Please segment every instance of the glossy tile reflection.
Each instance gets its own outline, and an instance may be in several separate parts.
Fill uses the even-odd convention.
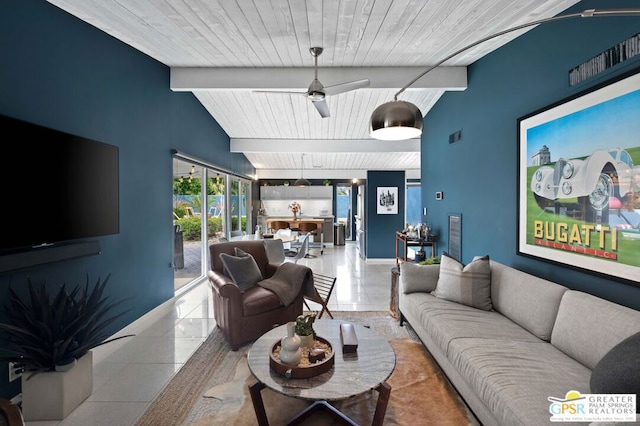
[[[134,425],[150,403],[202,343],[215,327],[210,292],[208,285],[204,282],[197,284],[128,327],[127,333],[135,333],[135,337],[121,340],[97,349],[94,353],[94,389],[92,395],[63,421],[26,422],[28,426],[80,425],[84,426],[97,425]],[[389,309],[391,269],[395,264],[392,259],[368,263],[359,258],[354,241],[342,246],[327,246],[321,256],[318,248],[310,250],[316,257],[298,261],[318,273],[338,277],[328,305],[330,311],[385,311]],[[308,301],[311,310],[319,310],[322,306]]]

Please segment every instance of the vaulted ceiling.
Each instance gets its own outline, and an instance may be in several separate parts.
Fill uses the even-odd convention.
[[[420,177],[420,141],[386,142],[371,139],[368,133],[369,117],[376,107],[393,99],[395,93],[423,71],[457,50],[491,34],[525,23],[553,16],[576,4],[578,0],[217,0],[47,0],[53,4],[170,67],[172,76],[166,85],[173,91],[191,91],[231,138],[230,150],[243,153],[257,170],[258,178],[299,178],[303,166],[305,178],[364,178],[367,170],[405,170],[408,177]],[[424,116],[446,90],[465,90],[467,85],[466,66],[526,31],[522,30],[488,41],[453,58],[418,81],[399,98],[417,104]],[[325,87],[366,78],[370,86],[326,97],[330,117],[322,118],[310,100],[302,94],[268,93],[263,91],[288,91],[305,92],[314,79],[314,59],[308,49],[321,46],[324,50],[318,58],[318,78]]]

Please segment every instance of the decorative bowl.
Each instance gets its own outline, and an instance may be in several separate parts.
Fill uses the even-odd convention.
[[[269,356],[270,358],[270,368],[277,373],[287,378],[308,378],[316,376],[328,371],[334,366],[334,349],[329,341],[319,336],[316,336],[316,340],[329,346],[331,353],[322,360],[316,363],[308,365],[293,365],[284,363],[280,361],[276,354],[279,350],[281,343],[280,341],[275,342],[271,349]]]

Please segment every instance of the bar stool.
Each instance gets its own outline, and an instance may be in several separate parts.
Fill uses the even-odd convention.
[[[319,233],[318,224],[309,222],[303,222],[298,225],[299,230],[303,235],[308,234],[314,236],[314,242],[316,241],[319,234],[320,236],[320,246],[319,244],[321,254],[323,254],[324,241],[323,240],[323,234]],[[310,246],[311,248],[314,244],[310,242]],[[316,257],[310,255],[307,257]]]
[[[281,229],[288,229],[289,227],[289,223],[285,221],[275,221],[270,223],[270,229],[273,231],[277,231]]]

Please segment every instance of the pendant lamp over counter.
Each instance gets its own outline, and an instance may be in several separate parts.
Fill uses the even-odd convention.
[[[302,154],[301,157],[301,178],[296,180],[294,184],[294,186],[310,186],[311,184],[309,180],[305,179],[303,175],[304,167],[304,154]]]
[[[417,106],[411,103],[398,100],[398,96],[429,72],[461,53],[484,42],[508,33],[544,23],[579,17],[583,18],[602,17],[640,16],[640,9],[589,9],[581,12],[562,15],[538,20],[513,27],[490,35],[460,49],[428,68],[403,87],[394,95],[394,100],[378,106],[374,111],[370,120],[370,136],[375,139],[384,140],[403,140],[420,137],[422,133],[423,119],[421,112]]]

